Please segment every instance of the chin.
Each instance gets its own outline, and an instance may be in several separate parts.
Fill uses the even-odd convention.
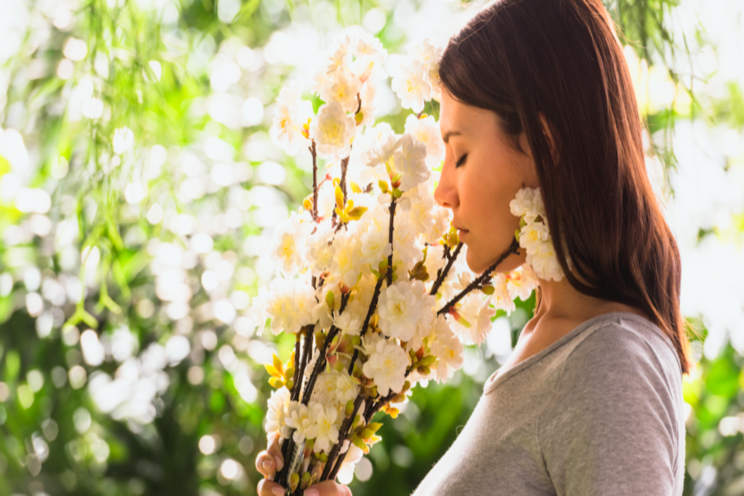
[[[484,265],[483,260],[478,259],[478,257],[474,254],[472,248],[468,247],[466,259],[467,264],[470,270],[476,274],[481,274],[488,269],[488,265]]]

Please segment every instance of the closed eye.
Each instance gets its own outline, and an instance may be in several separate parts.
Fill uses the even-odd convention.
[[[464,163],[467,156],[467,152],[466,154],[463,154],[461,158],[457,160],[456,164],[455,165],[456,168],[460,166]]]

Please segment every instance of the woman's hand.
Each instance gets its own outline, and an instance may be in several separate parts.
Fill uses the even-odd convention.
[[[257,488],[259,496],[283,496],[286,492],[279,484],[268,479],[273,478],[277,470],[282,470],[284,463],[281,451],[279,434],[275,433],[269,439],[267,450],[261,451],[256,458],[256,469],[266,477],[259,482]],[[333,481],[324,481],[308,487],[304,492],[304,496],[352,496],[351,492],[347,486],[341,485]]]

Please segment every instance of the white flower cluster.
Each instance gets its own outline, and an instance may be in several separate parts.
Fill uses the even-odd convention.
[[[555,253],[542,198],[539,189],[524,188],[518,191],[515,199],[510,202],[511,213],[521,218],[519,238],[520,246],[526,250],[526,260],[540,279],[560,281],[564,275]]]
[[[407,402],[406,392],[418,381],[446,381],[463,365],[463,344],[481,344],[491,328],[491,319],[499,308],[511,313],[515,297],[527,298],[537,281],[529,268],[519,268],[511,273],[481,276],[477,281],[467,269],[464,251],[451,224],[451,212],[434,202],[435,175],[430,171],[442,163],[444,148],[437,121],[431,115],[408,115],[403,134],[397,134],[388,123],[374,123],[376,85],[387,76],[381,68],[387,54],[378,40],[356,27],[346,30],[334,41],[310,87],[324,102],[315,115],[302,95],[300,82],[292,82],[279,94],[272,133],[290,154],[303,146],[313,155],[313,165],[323,171],[317,161],[325,159],[324,172],[301,208],[274,229],[274,241],[268,249],[278,274],[268,288],[260,288],[250,312],[260,334],[269,320],[272,334],[293,333],[302,347],[293,364],[266,366],[278,390],[271,395],[265,429],[295,443],[311,443],[311,452],[328,454],[337,443],[347,455],[340,470],[348,473],[375,436],[353,439],[343,426],[356,400],[364,396],[369,412],[381,409],[394,416],[397,411],[389,402]],[[407,107],[420,113],[426,100],[439,97],[438,62],[441,51],[427,41],[410,48],[411,58],[404,71],[405,78],[394,78],[392,84]],[[304,370],[303,377],[290,377],[290,370]],[[310,342],[310,354],[303,353]]]
[[[423,110],[425,102],[434,99],[439,101],[441,97],[441,82],[439,76],[439,62],[443,49],[434,45],[427,39],[409,47],[409,56],[401,66],[399,72],[392,80],[392,88],[400,99],[402,107],[418,113]]]

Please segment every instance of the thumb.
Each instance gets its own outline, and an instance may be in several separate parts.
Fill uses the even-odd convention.
[[[318,483],[308,487],[304,492],[304,496],[353,496],[350,490],[347,486],[336,483],[335,481],[330,480]]]

